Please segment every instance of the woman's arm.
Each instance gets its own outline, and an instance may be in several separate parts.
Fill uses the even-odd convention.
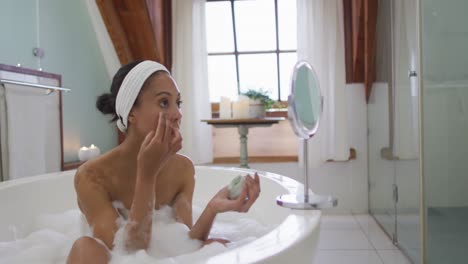
[[[207,207],[200,216],[195,225],[193,225],[192,202],[193,194],[195,186],[195,180],[194,176],[195,172],[193,164],[187,157],[179,156],[178,164],[180,167],[180,174],[183,175],[183,182],[182,187],[175,200],[173,206],[175,212],[176,220],[186,225],[190,228],[189,235],[192,239],[197,239],[202,241],[206,241],[215,218],[216,214],[211,208]]]
[[[111,199],[106,189],[99,181],[100,176],[89,169],[79,169],[75,177],[75,187],[80,208],[85,215],[95,237],[103,241],[109,249],[112,249],[115,235],[118,229],[116,220],[119,216],[115,208],[113,207]],[[151,227],[152,213],[154,206],[154,184],[151,184],[152,178],[138,176],[135,189],[135,194],[130,213],[129,221],[125,227],[127,236],[125,243],[127,250],[133,250],[147,247],[151,233]]]
[[[192,174],[191,178],[186,178],[182,191],[178,194],[173,206],[175,212],[176,220],[186,225],[190,228],[189,235],[192,239],[197,239],[202,241],[206,241],[217,213],[209,206],[206,207],[195,224],[193,226],[192,213],[192,200],[195,182]],[[185,174],[188,176],[189,174]]]
[[[259,178],[256,174],[254,178],[247,176],[243,190],[240,196],[235,200],[230,200],[228,197],[229,192],[226,186],[222,189],[212,198],[196,222],[192,227],[192,200],[194,187],[193,172],[192,172],[190,177],[187,182],[182,191],[177,197],[174,206],[177,220],[186,224],[190,229],[189,236],[194,239],[205,241],[207,240],[212,226],[217,214],[228,211],[247,212],[258,197],[260,190]]]
[[[112,204],[112,202],[104,186],[100,183],[99,176],[95,171],[88,169],[85,164],[84,166],[80,167],[75,175],[74,184],[77,195],[78,204],[80,209],[84,214],[91,229],[94,237],[99,239],[104,242],[108,249],[112,249],[113,247],[114,235],[118,228],[116,221],[119,216]]]
[[[212,226],[215,218],[217,214],[217,212],[213,210],[214,209],[209,206],[207,206],[202,213],[195,224],[191,229],[189,233],[189,236],[193,239],[197,239],[202,241],[206,241],[207,240]]]
[[[132,251],[142,249],[146,249],[148,246],[151,238],[152,228],[152,216],[155,204],[155,190],[154,185],[157,177],[149,177],[138,172],[135,186],[135,190],[128,222],[125,227],[126,239],[125,243],[127,250]]]
[[[168,160],[172,156],[181,149],[181,138],[180,133],[175,133],[164,113],[160,113],[157,128],[149,133],[145,138],[140,148],[137,159],[137,172],[135,190],[130,213],[129,221],[125,228],[127,236],[126,246],[128,250],[146,249],[150,242],[152,230],[152,216],[155,204],[155,184],[157,180],[157,176]]]

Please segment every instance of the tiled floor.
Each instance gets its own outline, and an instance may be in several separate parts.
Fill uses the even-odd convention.
[[[316,256],[312,264],[337,264],[341,263],[354,264],[410,264],[411,262],[393,245],[391,241],[380,228],[371,216],[367,215],[322,215],[321,230]]]

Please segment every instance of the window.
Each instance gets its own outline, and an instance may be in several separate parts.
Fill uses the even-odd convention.
[[[208,52],[208,77],[211,102],[219,102],[221,95],[235,99],[238,94],[251,89],[268,91],[270,96],[279,101],[286,101],[289,94],[290,75],[297,59],[296,8],[296,0],[207,0],[206,7],[207,48]]]

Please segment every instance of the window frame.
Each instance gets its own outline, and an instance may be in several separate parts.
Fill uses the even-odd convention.
[[[234,55],[235,59],[236,73],[237,89],[237,93],[241,94],[240,82],[239,65],[239,55],[266,54],[276,54],[276,62],[277,84],[278,82],[277,91],[277,98],[273,98],[275,101],[282,102],[281,97],[281,87],[280,64],[280,54],[289,53],[297,53],[297,49],[279,49],[279,28],[278,21],[279,23],[278,10],[278,0],[274,0],[275,20],[275,35],[276,43],[275,41],[276,49],[274,50],[252,51],[239,51],[237,47],[237,43],[236,20],[235,15],[234,2],[239,1],[251,1],[249,0],[206,0],[206,3],[213,2],[230,2],[231,6],[232,29],[234,45],[234,52],[209,52],[207,57],[214,56],[219,56]]]

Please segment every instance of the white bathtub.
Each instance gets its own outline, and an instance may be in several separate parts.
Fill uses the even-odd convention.
[[[292,261],[296,263],[311,263],[314,255],[319,234],[320,211],[314,210],[305,211],[287,209],[276,205],[276,196],[290,192],[295,191],[300,183],[282,175],[264,172],[260,172],[262,193],[247,215],[261,222],[275,227],[272,231],[248,244],[206,259],[206,263],[218,264],[239,263],[287,263]],[[58,213],[77,208],[75,192],[73,186],[73,178],[75,171],[57,173],[42,175],[0,183],[0,241],[10,241],[15,238],[15,234],[20,237],[28,234],[31,219],[41,214],[48,213]],[[234,177],[240,174],[252,173],[254,171],[243,169],[196,166],[196,185],[193,204],[204,206],[214,194]]]

